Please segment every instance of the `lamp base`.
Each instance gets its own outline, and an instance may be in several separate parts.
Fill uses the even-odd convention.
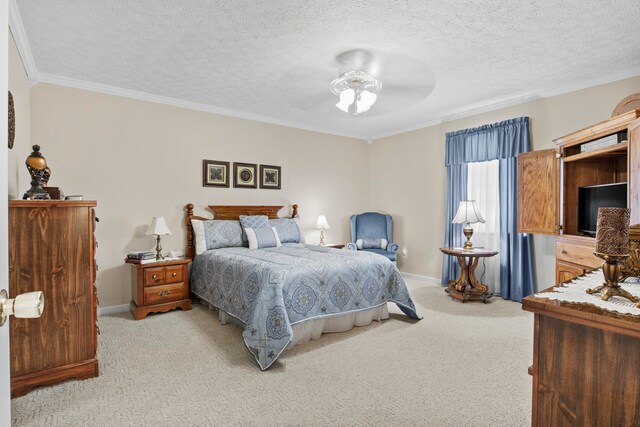
[[[602,267],[605,280],[604,284],[595,288],[587,289],[586,292],[590,294],[602,293],[601,300],[608,301],[612,296],[617,296],[625,298],[636,304],[636,307],[640,308],[640,299],[622,288],[619,284],[618,281],[620,277],[621,271],[618,261],[629,257],[629,255],[610,255],[594,252],[594,255],[605,260],[605,262]]]
[[[161,242],[161,238],[160,235],[157,235],[156,258],[157,261],[162,260],[164,260],[164,257],[161,252],[162,250]]]
[[[473,230],[468,222],[467,224],[466,222],[464,229],[463,228],[463,233],[467,239],[463,247],[464,250],[472,250],[473,248],[472,243],[470,239],[473,234]]]
[[[325,246],[325,244],[323,230],[320,230],[320,238],[319,245],[324,246]]]

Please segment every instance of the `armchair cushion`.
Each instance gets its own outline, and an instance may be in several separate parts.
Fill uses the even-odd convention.
[[[364,239],[357,239],[356,242],[357,249],[361,250],[364,249],[387,249],[387,245],[388,243],[386,239],[382,238],[376,238],[374,239],[368,238]]]

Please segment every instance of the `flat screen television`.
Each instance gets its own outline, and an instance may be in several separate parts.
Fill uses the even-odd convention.
[[[579,187],[578,204],[578,231],[585,234],[595,236],[597,227],[597,222],[598,208],[603,207],[616,207],[627,208],[627,183],[615,183],[613,184],[607,184]]]

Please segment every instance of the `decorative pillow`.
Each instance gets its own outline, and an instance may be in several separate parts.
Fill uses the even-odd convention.
[[[280,247],[281,243],[277,232],[275,227],[268,227],[264,228],[259,228],[255,229],[251,228],[246,228],[244,229],[248,239],[250,249],[258,249],[274,247]]]
[[[246,240],[243,236],[242,228],[239,221],[229,220],[192,220],[192,225],[195,243],[195,249],[197,256],[208,250],[229,247],[237,247],[246,246]]]
[[[269,226],[269,218],[265,215],[252,215],[250,216],[246,215],[241,215],[239,218],[241,224],[243,228],[253,228],[251,229],[268,228]]]
[[[280,218],[276,219],[271,219],[268,221],[270,226],[275,228],[282,243],[304,243],[305,241],[300,227],[298,218]]]
[[[356,239],[356,245],[359,250],[366,249],[386,249],[388,245],[387,239]]]

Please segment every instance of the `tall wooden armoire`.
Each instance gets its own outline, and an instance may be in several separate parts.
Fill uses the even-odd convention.
[[[627,207],[631,209],[631,224],[640,224],[640,110],[632,110],[555,140],[557,149],[534,151],[520,154],[518,158],[518,232],[525,233],[556,235],[556,283],[563,283],[602,265],[603,260],[593,255],[595,238],[581,231],[579,224],[579,192],[582,187],[627,183]],[[588,150],[584,147],[601,138],[618,134],[624,140],[616,144]]]
[[[12,298],[21,293],[41,290],[45,297],[45,306],[41,319],[11,319],[10,338],[11,390],[14,397],[24,395],[36,386],[53,384],[73,378],[84,379],[98,376],[97,345],[97,296],[94,284],[96,275],[94,227],[96,219],[94,213],[95,201],[30,201],[14,200],[9,202],[9,269],[10,293]]]

